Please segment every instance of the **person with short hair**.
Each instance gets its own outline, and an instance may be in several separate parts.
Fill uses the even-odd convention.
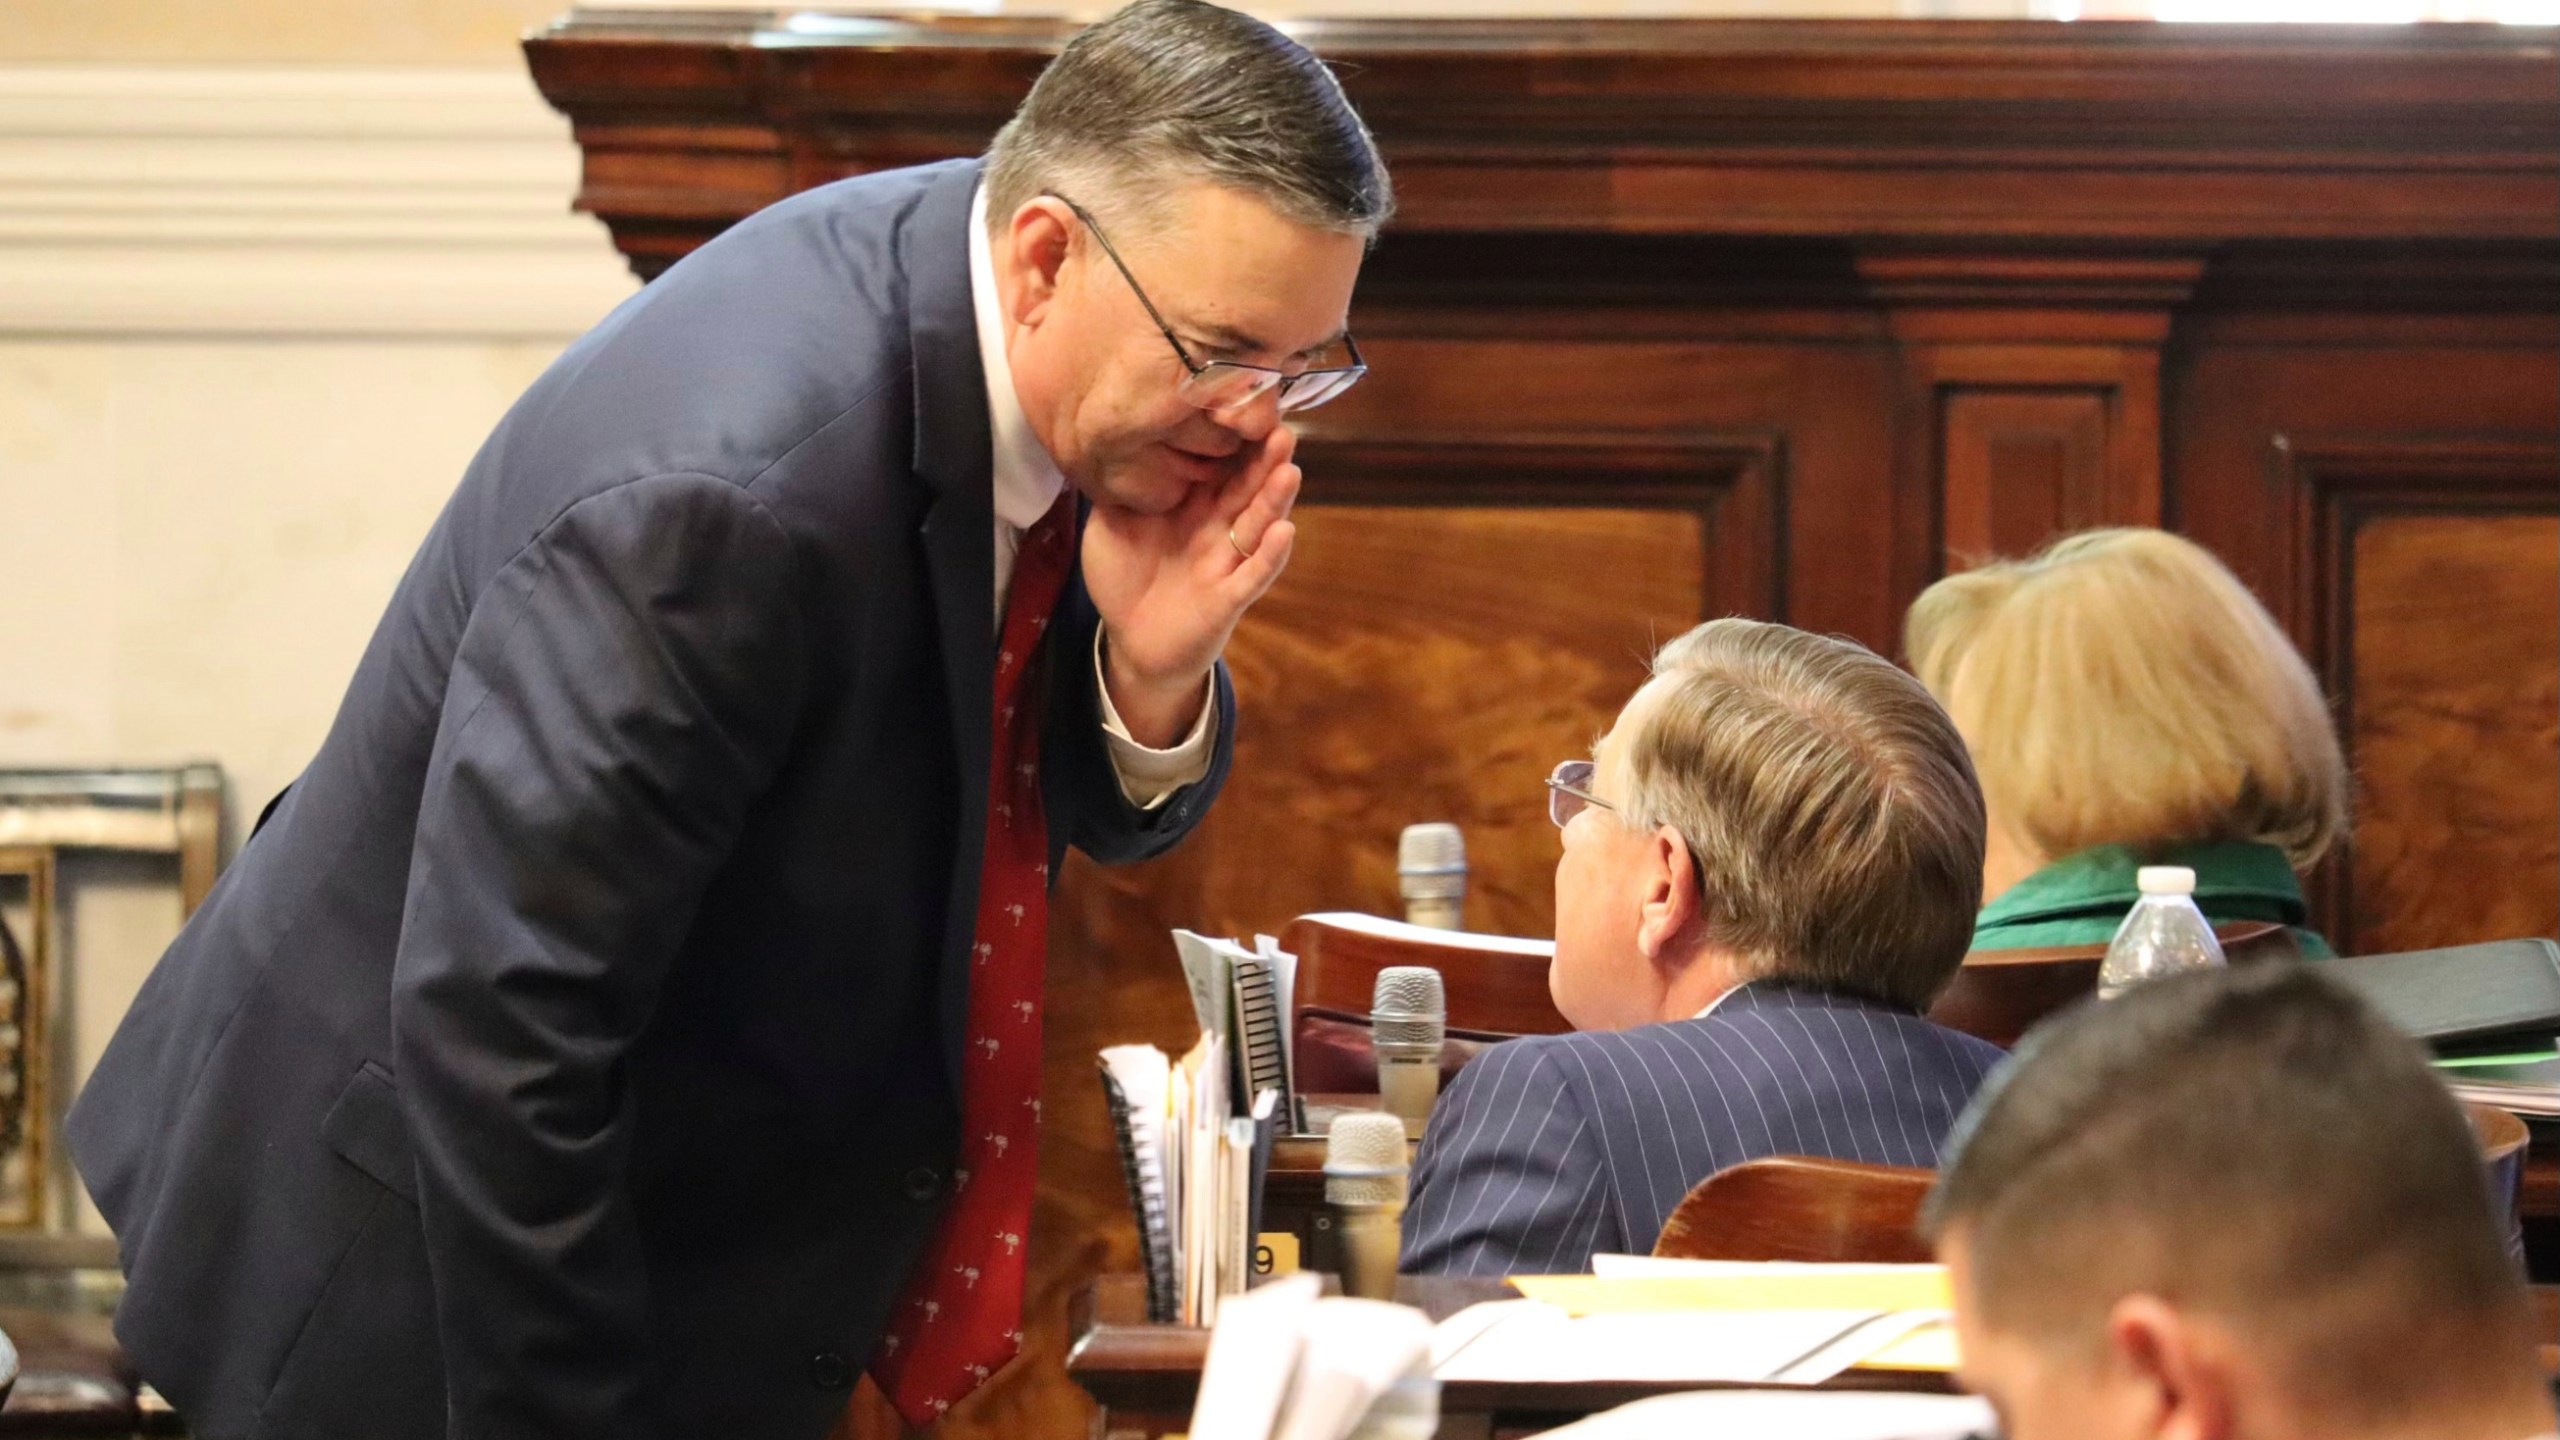
[[[2527,1290],[2504,1245],[2480,1152],[2467,1121],[2419,1049],[2346,988],[2299,964],[2181,973],[2071,1012],[2030,1035],[1961,1121],[1923,1219],[1950,1271],[1964,1382],[1994,1404],[2006,1440],[2524,1440],[2554,1432]]]
[[[1688,1189],[1715,1171],[1768,1155],[1795,1154],[1910,1166],[1934,1165],[1940,1139],[2001,1051],[1921,1018],[1962,960],[1980,887],[1984,810],[1962,742],[1942,711],[1910,676],[1855,643],[1762,622],[1724,618],[1672,640],[1588,761],[1566,761],[1551,779],[1551,815],[1563,830],[1551,996],[1577,1033],[1520,1038],[1488,1048],[1462,1071],[1431,1114],[1414,1172],[1401,1261],[1408,1272],[1492,1275],[1586,1270],[1594,1253],[1648,1251]]]
[[[1994,562],[1935,582],[1906,616],[1906,655],[1914,671],[1952,715],[1969,744],[1990,812],[1984,899],[1973,948],[1999,950],[2105,944],[2138,897],[2136,870],[2147,865],[2185,866],[2196,872],[2195,902],[2212,923],[2281,922],[2303,954],[2327,957],[2326,941],[2309,929],[2299,879],[2345,830],[2350,781],[2319,683],[2266,609],[2218,559],[2191,541],[2156,529],[2120,528],[2069,535],[2028,560]]]
[[[1035,1177],[1048,888],[1069,846],[1107,864],[1159,855],[1199,823],[1232,756],[1233,702],[1222,646],[1290,558],[1299,478],[1290,419],[1365,373],[1346,310],[1393,193],[1372,139],[1325,64],[1269,25],[1201,0],[1139,0],[1067,42],[987,155],[826,184],[752,215],[682,259],[565,352],[491,435],[406,573],[322,747],[155,969],[70,1115],[68,1138],[129,1275],[116,1329],[140,1369],[205,1436],[784,1440],[826,1433],[866,1368],[909,1424],[926,1427],[1019,1352]]]

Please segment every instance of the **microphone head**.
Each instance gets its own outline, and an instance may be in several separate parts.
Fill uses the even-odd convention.
[[[1462,833],[1454,823],[1434,822],[1406,826],[1399,836],[1398,867],[1402,897],[1406,899],[1454,899],[1464,897],[1468,870]]]
[[[1423,966],[1398,966],[1382,969],[1374,982],[1371,1015],[1374,1044],[1426,1046],[1436,1055],[1445,1035],[1447,1005],[1442,977],[1436,969]]]
[[[1325,1161],[1325,1200],[1331,1204],[1401,1203],[1405,1197],[1409,1164],[1405,1126],[1397,1116],[1379,1111],[1350,1111],[1336,1116],[1328,1130]]]

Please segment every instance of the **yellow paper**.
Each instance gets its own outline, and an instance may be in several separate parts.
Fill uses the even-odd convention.
[[[1953,1303],[1942,1266],[1879,1268],[1793,1266],[1752,1273],[1604,1278],[1591,1275],[1513,1276],[1510,1281],[1526,1297],[1556,1306],[1575,1316],[1648,1310],[1944,1310]]]
[[[1959,1354],[1952,1324],[1940,1322],[1912,1332],[1859,1363],[1859,1368],[1871,1368],[1952,1373],[1959,1368]]]

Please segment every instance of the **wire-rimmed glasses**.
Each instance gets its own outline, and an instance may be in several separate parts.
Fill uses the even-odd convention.
[[[1073,199],[1050,192],[1076,214],[1123,277],[1188,373],[1177,392],[1194,407],[1215,412],[1241,407],[1277,387],[1279,409],[1285,413],[1315,408],[1339,396],[1368,372],[1355,339],[1347,331],[1341,336],[1351,363],[1341,366],[1308,369],[1294,374],[1277,368],[1223,360],[1204,363],[1195,359],[1162,316],[1092,216]]]
[[[1549,790],[1549,814],[1554,824],[1561,830],[1588,806],[1613,811],[1614,806],[1593,793],[1592,787],[1596,772],[1596,762],[1585,759],[1563,761],[1557,765],[1545,782]]]

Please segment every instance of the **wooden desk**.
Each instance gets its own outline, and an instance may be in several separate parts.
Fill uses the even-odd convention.
[[[1112,1274],[1079,1293],[1071,1307],[1068,1375],[1102,1407],[1094,1434],[1109,1437],[1153,1437],[1186,1429],[1210,1339],[1206,1330],[1145,1324],[1141,1277]],[[1535,1434],[1592,1413],[1660,1394],[1725,1387],[1712,1384],[1469,1382],[1444,1386],[1439,1440],[1499,1440]],[[1399,1281],[1399,1299],[1422,1309],[1437,1322],[1478,1301],[1517,1297],[1508,1282],[1489,1279],[1408,1276]],[[1952,1377],[1935,1372],[1859,1368],[1846,1372],[1823,1388],[1954,1393]],[[2560,1373],[2560,1285],[2532,1287],[2544,1372]]]
[[[1134,1275],[1105,1276],[1078,1296],[1069,1316],[1072,1341],[1066,1371],[1103,1409],[1098,1433],[1108,1436],[1154,1436],[1186,1429],[1210,1339],[1206,1330],[1145,1324],[1142,1281]],[[1536,1433],[1589,1414],[1658,1394],[1726,1387],[1708,1384],[1468,1381],[1449,1384],[1442,1390],[1440,1440],[1479,1440]],[[1508,1282],[1492,1279],[1408,1276],[1399,1281],[1398,1299],[1424,1310],[1437,1322],[1479,1301],[1518,1298]],[[1824,1388],[1950,1393],[1951,1378],[1938,1372],[1861,1369],[1846,1372]]]

